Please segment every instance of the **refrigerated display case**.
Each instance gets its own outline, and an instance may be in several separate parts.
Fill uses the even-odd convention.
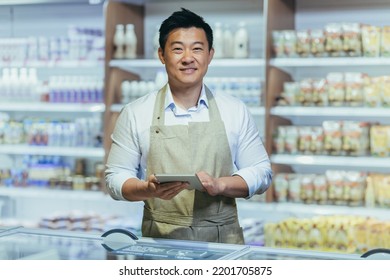
[[[246,260],[275,260],[280,259],[289,260],[294,259],[298,260],[311,259],[324,260],[328,259],[341,260],[350,260],[359,259],[360,255],[330,253],[311,251],[260,247],[244,245],[225,244],[178,240],[143,238],[138,238],[122,229],[112,230],[117,235],[113,239],[107,238],[111,235],[62,231],[30,229],[19,228],[0,228],[0,259],[8,260],[25,259],[50,260],[104,260],[108,259],[113,260],[221,260],[235,259]]]

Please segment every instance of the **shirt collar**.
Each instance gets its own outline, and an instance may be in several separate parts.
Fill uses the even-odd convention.
[[[174,102],[171,90],[170,89],[169,84],[167,84],[167,87],[165,99],[165,111],[170,109],[171,110],[176,114],[180,112],[184,113],[184,110],[178,107]],[[189,109],[187,113],[197,111],[205,107],[208,108],[209,106],[208,100],[206,95],[205,86],[203,83],[200,96],[197,106]]]

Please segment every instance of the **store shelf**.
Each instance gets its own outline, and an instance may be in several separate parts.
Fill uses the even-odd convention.
[[[60,156],[75,157],[98,158],[104,158],[104,148],[79,147],[59,147],[41,146],[19,145],[8,145],[0,144],[0,154],[17,155],[41,155]]]
[[[380,57],[375,57],[371,58],[367,57],[325,57],[321,58],[275,58],[270,60],[270,65],[281,68],[306,67],[330,67],[353,66],[390,66],[390,58]]]
[[[86,61],[71,60],[67,61],[66,60],[62,61],[16,61],[6,62],[4,61],[0,62],[0,68],[9,67],[24,67],[45,68],[90,68],[103,67],[104,65],[104,61],[92,61],[84,60]]]
[[[138,73],[142,70],[149,69],[155,69],[164,68],[164,65],[157,59],[135,59],[131,60],[112,60],[109,62],[109,66],[119,68],[130,72],[134,72]],[[253,67],[257,68],[262,67],[265,65],[264,59],[256,58],[252,58],[250,59],[214,59],[210,64],[210,69],[214,68],[237,67],[243,67],[247,68],[249,67]]]
[[[310,204],[288,203],[261,203],[238,200],[237,204],[240,211],[244,212],[261,213],[265,214],[271,213],[274,215],[282,215],[286,217],[310,217],[318,215],[355,215],[367,217],[372,217],[385,220],[389,220],[389,209],[383,208],[354,207],[346,206],[326,205]]]
[[[14,102],[0,102],[0,111],[6,111],[11,112],[9,111],[32,112],[64,112],[87,113],[103,113],[105,110],[105,105],[102,103],[87,103],[83,104],[79,103],[48,103],[40,102],[42,103]]]
[[[271,162],[274,164],[297,165],[324,166],[333,168],[340,167],[349,167],[364,168],[367,170],[373,168],[382,168],[388,171],[390,168],[390,160],[387,158],[378,158],[362,156],[360,157],[333,156],[317,155],[285,155],[275,154],[271,156]]]
[[[64,200],[75,200],[92,201],[105,199],[109,200],[113,200],[110,196],[100,191],[64,190],[44,188],[34,187],[10,187],[0,186],[0,196],[9,196],[15,198],[37,198],[41,199],[45,198],[50,199],[58,199],[59,197]]]
[[[383,108],[349,107],[302,107],[300,106],[296,107],[278,106],[270,109],[270,113],[273,115],[284,116],[305,116],[328,117],[340,117],[357,118],[361,119],[367,117],[371,117],[390,118],[390,108]]]

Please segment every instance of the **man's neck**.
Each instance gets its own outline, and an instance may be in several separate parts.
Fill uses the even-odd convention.
[[[171,93],[172,91],[172,96],[174,100],[177,105],[184,109],[188,109],[197,105],[198,101],[200,97],[202,88],[202,84],[198,85],[200,86],[190,87],[170,87]]]

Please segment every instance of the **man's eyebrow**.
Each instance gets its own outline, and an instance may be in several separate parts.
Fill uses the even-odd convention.
[[[185,44],[181,41],[172,41],[170,45],[178,44],[182,45]],[[201,41],[196,41],[192,43],[192,45],[199,44],[204,45],[205,43]]]

